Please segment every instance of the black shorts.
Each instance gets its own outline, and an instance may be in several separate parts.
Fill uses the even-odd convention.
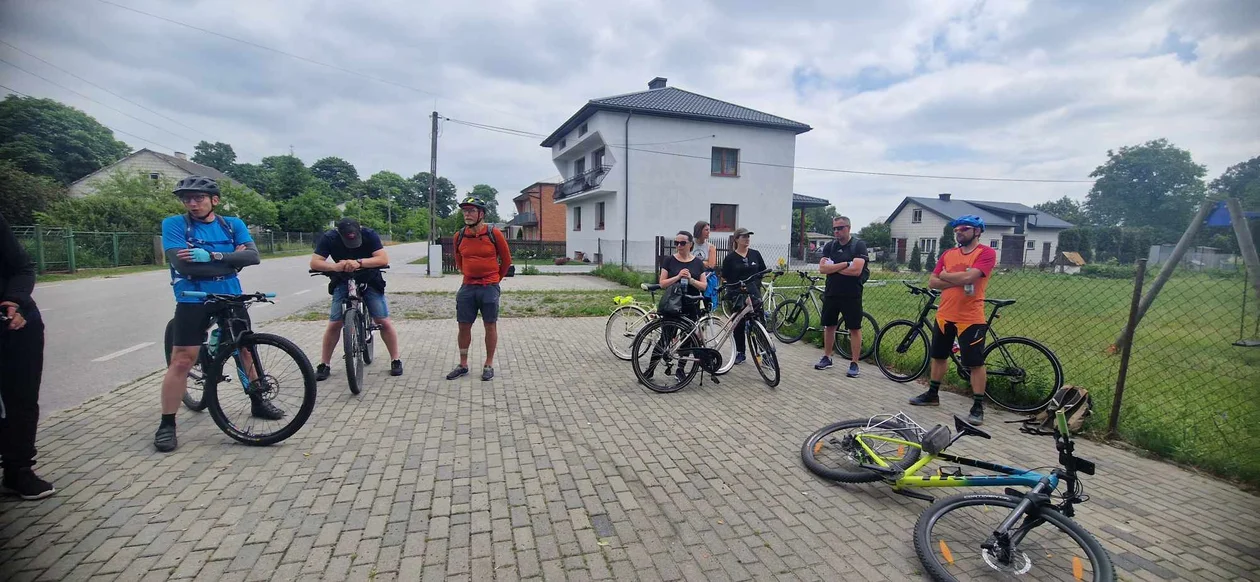
[[[210,307],[203,303],[177,303],[174,318],[173,340],[171,345],[176,346],[190,347],[199,346],[207,340],[206,332],[213,323],[214,313]],[[244,319],[244,326],[250,325],[250,318],[247,310],[239,307],[231,317]]]
[[[824,296],[821,315],[821,323],[823,327],[836,327],[842,314],[846,330],[860,330],[862,323],[862,295],[856,295]]]
[[[935,359],[947,359],[950,355],[956,337],[960,348],[960,357],[963,366],[970,368],[984,365],[984,352],[987,330],[987,324],[964,324],[961,333],[958,325],[953,322],[942,322],[937,320],[933,326],[933,333],[931,351],[931,357]]]
[[[485,324],[493,324],[497,323],[501,290],[498,284],[490,285],[462,285],[456,295],[457,323],[470,324],[475,322],[479,311]]]

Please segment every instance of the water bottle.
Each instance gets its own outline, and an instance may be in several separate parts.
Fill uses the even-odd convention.
[[[220,330],[216,326],[210,333],[208,344],[208,352],[211,357],[215,354],[219,341],[219,334]]]

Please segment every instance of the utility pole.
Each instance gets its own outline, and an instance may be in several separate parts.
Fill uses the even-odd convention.
[[[433,111],[431,115],[431,160],[429,192],[429,199],[430,221],[429,229],[430,233],[430,245],[437,243],[439,240],[436,229],[436,220],[435,207],[437,172],[436,174],[437,159],[438,112]],[[432,269],[432,259],[427,262],[427,274],[431,275]]]

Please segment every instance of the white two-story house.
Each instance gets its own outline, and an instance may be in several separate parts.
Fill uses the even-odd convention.
[[[1035,265],[1052,262],[1057,255],[1058,233],[1074,226],[1054,216],[1017,203],[951,199],[950,193],[942,193],[935,197],[906,197],[886,220],[890,227],[894,247],[893,254],[898,262],[907,262],[916,244],[921,249],[925,262],[929,253],[939,253],[939,241],[947,224],[959,216],[970,214],[980,216],[987,226],[981,242],[997,249],[1000,266]]]
[[[792,206],[796,136],[812,129],[804,124],[668,86],[665,78],[656,77],[646,91],[590,100],[540,144],[550,149],[554,163],[564,179],[555,191],[555,203],[565,205],[567,254],[618,263],[644,268],[655,264],[655,238],[690,229],[700,220],[710,221],[713,239],[726,238],[739,226],[752,230],[766,260],[774,261],[788,252]]]

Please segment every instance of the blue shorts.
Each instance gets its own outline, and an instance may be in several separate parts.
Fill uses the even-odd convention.
[[[456,311],[458,323],[470,324],[475,322],[478,312],[482,315],[484,324],[493,324],[497,323],[501,290],[498,284],[490,285],[461,285],[456,295]]]
[[[368,287],[362,296],[370,315],[374,319],[383,319],[389,317],[389,313],[387,303],[383,294]],[[330,322],[343,321],[344,315],[342,304],[347,295],[347,287],[339,284],[334,291],[330,311]]]

